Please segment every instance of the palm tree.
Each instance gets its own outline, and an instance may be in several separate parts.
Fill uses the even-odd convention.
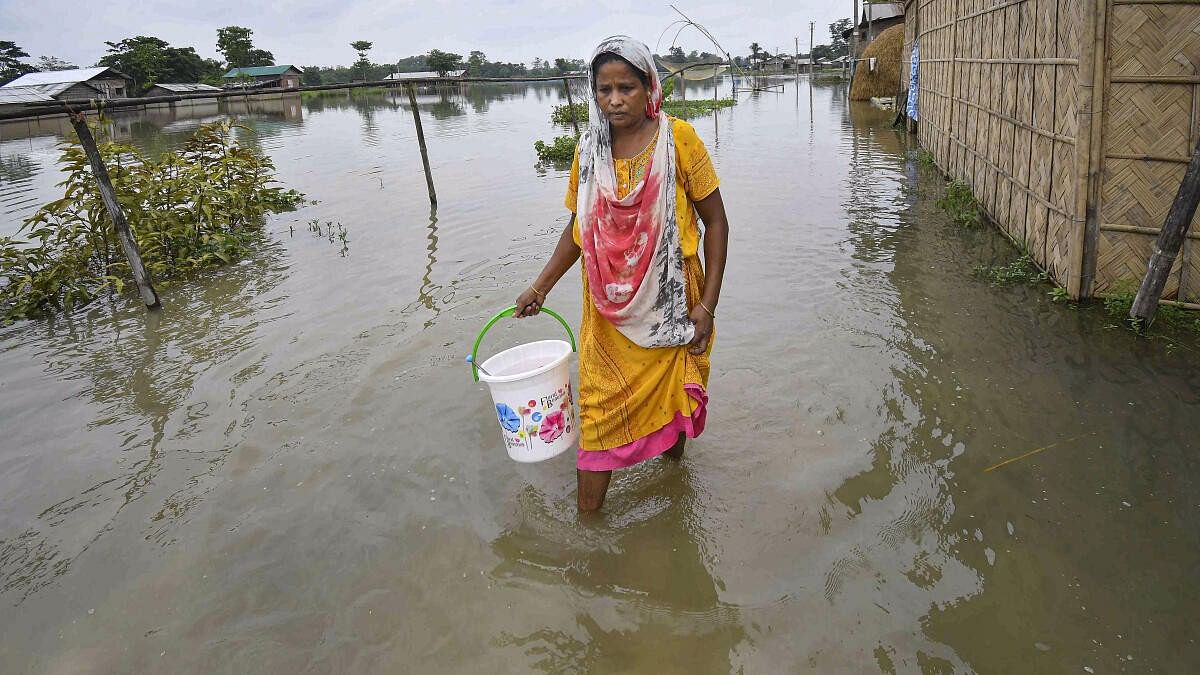
[[[749,48],[751,52],[751,68],[753,69],[758,59],[758,55],[762,48],[757,42],[752,42]]]

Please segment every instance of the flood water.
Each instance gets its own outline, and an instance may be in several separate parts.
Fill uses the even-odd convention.
[[[1045,287],[993,288],[972,274],[976,266],[1012,257],[1011,246],[991,229],[956,229],[933,204],[942,179],[921,167],[886,113],[846,101],[844,89],[799,82],[776,93],[743,94],[737,107],[692,121],[714,157],[731,223],[730,257],[717,327],[708,429],[678,464],[661,458],[618,473],[601,516],[581,519],[575,511],[573,456],[518,466],[503,451],[491,401],[462,362],[482,324],[535,277],[565,223],[565,167],[538,167],[531,143],[557,134],[547,117],[562,92],[551,86],[500,86],[422,93],[420,104],[440,206],[431,215],[408,101],[384,96],[277,101],[234,111],[277,163],[281,181],[319,202],[269,220],[269,243],[247,260],[162,290],[164,311],[149,317],[132,295],[63,316],[0,328],[0,671],[7,673],[1080,673],[1185,673],[1200,669],[1195,609],[1200,603],[1199,343],[1186,336],[1138,340],[1097,310],[1051,303]],[[8,233],[54,193],[57,124],[0,130],[0,234]],[[189,112],[149,111],[115,117],[111,133],[152,151],[172,147],[223,107]],[[562,330],[547,318],[499,326],[483,344],[486,353]],[[572,272],[546,303],[578,323],[581,281]],[[345,225],[349,251],[309,231],[310,219]],[[712,94],[689,82],[688,97]]]

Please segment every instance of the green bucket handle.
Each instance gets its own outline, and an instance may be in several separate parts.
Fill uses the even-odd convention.
[[[517,307],[513,305],[499,312],[488,321],[477,336],[471,354],[471,366],[475,383],[479,381],[478,370],[476,363],[479,348],[486,333],[500,320],[514,315]],[[548,314],[561,324],[569,336],[572,352],[577,352],[575,337],[568,323],[557,313],[544,307],[539,311]]]

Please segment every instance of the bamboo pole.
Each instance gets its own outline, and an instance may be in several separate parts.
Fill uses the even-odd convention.
[[[568,78],[563,78],[563,84],[569,106],[570,114],[576,137],[578,138],[580,134],[575,108]]]
[[[419,147],[420,149],[430,202],[432,207],[437,207],[437,199],[429,163],[427,148],[423,132],[423,128],[415,95],[413,86],[409,83],[405,87],[412,110]]]
[[[148,309],[159,309],[161,304],[148,273],[142,261],[137,243],[130,229],[93,136],[82,112],[72,112],[69,117],[73,127],[87,156],[97,183],[102,200],[113,222],[115,231],[131,270],[142,299]]]
[[[1154,251],[1148,262],[1148,268],[1130,311],[1129,318],[1136,328],[1146,328],[1153,322],[1162,293],[1176,257],[1200,202],[1200,143],[1198,143],[1162,229],[1155,243]]]
[[[1105,160],[1103,115],[1108,92],[1108,10],[1110,0],[1093,0],[1095,14],[1092,40],[1094,44],[1091,64],[1090,138],[1085,139],[1080,131],[1080,143],[1087,142],[1090,148],[1084,183],[1079,187],[1085,191],[1082,258],[1080,273],[1079,300],[1088,300],[1092,297],[1097,264],[1101,223],[1100,209],[1101,201],[1101,175]]]
[[[1089,196],[1088,187],[1089,168],[1093,150],[1091,128],[1093,120],[1095,74],[1094,61],[1100,48],[1096,40],[1099,17],[1096,0],[1092,0],[1085,5],[1082,12],[1083,22],[1081,33],[1085,35],[1092,34],[1092,39],[1083,40],[1081,46],[1076,90],[1070,94],[1076,98],[1077,119],[1073,186],[1075,199],[1074,213],[1070,221],[1071,227],[1066,289],[1071,298],[1078,299],[1082,296],[1082,282],[1086,241],[1086,225]]]
[[[957,57],[958,25],[958,0],[953,0],[951,7],[952,16],[949,26],[951,30],[950,51],[950,95],[947,131],[951,142],[957,140],[955,134],[955,117],[956,107],[958,65],[954,61]],[[958,169],[956,160],[957,150],[952,150],[956,156],[952,156],[948,153],[946,159],[946,169],[956,178],[960,177],[956,173]]]

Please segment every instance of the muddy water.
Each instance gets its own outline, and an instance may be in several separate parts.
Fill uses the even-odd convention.
[[[787,83],[783,92],[743,96],[740,106],[694,122],[721,174],[733,235],[711,390],[709,429],[680,464],[655,460],[618,474],[601,517],[576,516],[572,457],[526,467],[507,460],[488,399],[461,362],[481,324],[535,275],[563,224],[564,170],[537,166],[530,143],[553,135],[546,114],[560,94],[552,88],[496,87],[421,97],[440,207],[430,214],[407,102],[384,97],[308,101],[237,111],[280,167],[281,179],[320,202],[272,220],[262,252],[199,281],[165,288],[162,316],[149,317],[127,298],[56,319],[0,329],[0,662],[5,673],[584,672],[1181,673],[1200,667],[1195,623],[1200,546],[1196,418],[1200,396],[1200,346],[1185,335],[1145,342],[1113,328],[1101,312],[1052,304],[1042,288],[994,289],[974,278],[972,268],[1011,255],[995,232],[956,230],[934,207],[939,180],[919,168],[885,114],[845,102],[843,89]],[[0,146],[0,232],[53,194],[53,132],[5,131]],[[121,117],[129,139],[146,147],[171,147],[205,114]],[[499,328],[485,350],[555,333],[552,321]],[[580,280],[570,274],[547,303],[577,318]],[[349,253],[307,230],[313,218],[349,229]]]

